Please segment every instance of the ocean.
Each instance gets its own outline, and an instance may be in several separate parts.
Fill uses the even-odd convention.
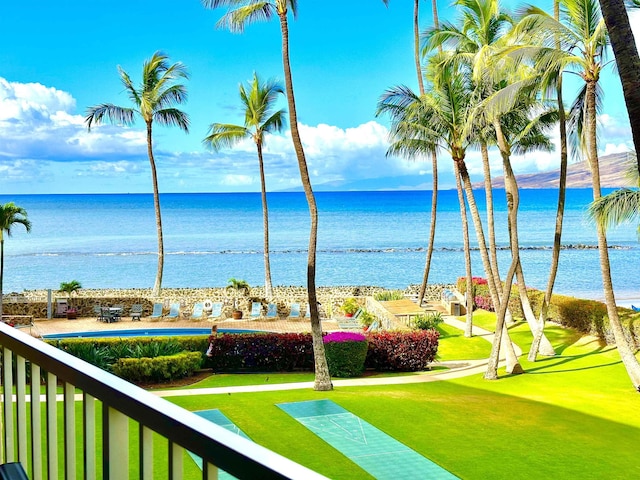
[[[157,243],[152,194],[88,194],[84,195],[0,195],[0,203],[11,201],[26,209],[33,226],[30,235],[19,225],[5,241],[4,293],[38,289],[57,289],[62,281],[78,280],[86,288],[152,288],[157,264]],[[319,214],[317,286],[370,285],[402,289],[421,282],[428,239],[431,191],[385,191],[381,192],[316,192]],[[262,211],[259,193],[206,193],[198,194],[161,194],[165,250],[164,287],[224,287],[231,277],[247,280],[250,285],[264,285]],[[598,300],[603,297],[595,227],[586,220],[585,209],[592,197],[589,189],[568,190],[562,251],[555,292]],[[303,193],[269,193],[270,247],[273,285],[305,285],[309,222],[307,204]],[[554,232],[557,190],[522,190],[518,230],[523,268],[528,286],[544,289],[547,283]],[[456,191],[439,191],[436,242],[429,283],[452,283],[465,273],[460,222]],[[640,248],[635,225],[626,225],[608,232],[614,287],[619,300],[640,298]],[[510,261],[504,191],[495,191],[497,236],[501,274],[505,274]],[[473,275],[485,276],[477,249],[473,253]],[[477,191],[477,199],[484,213],[484,192]],[[477,245],[472,225],[472,245]]]

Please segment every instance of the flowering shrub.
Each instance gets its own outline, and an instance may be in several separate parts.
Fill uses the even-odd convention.
[[[205,361],[205,366],[210,367],[217,371],[276,371],[313,370],[314,363],[311,334],[295,333],[260,333],[256,334],[224,334],[216,336],[213,343],[212,357]]]
[[[366,341],[366,338],[364,334],[356,332],[342,332],[340,331],[327,334],[323,338],[324,344],[332,342],[338,343],[345,342],[359,342]]]
[[[409,332],[383,332],[368,334],[369,347],[365,367],[380,371],[417,371],[425,369],[435,358],[437,353],[439,334],[436,330],[422,330]]]
[[[355,332],[334,332],[326,335],[323,339],[325,346],[325,352],[329,370],[331,376],[340,377],[355,377],[361,375],[363,371],[368,349],[368,345],[365,335]]]
[[[495,310],[491,297],[487,295],[476,295],[474,298],[474,304],[476,308],[481,309],[492,312],[496,311]]]

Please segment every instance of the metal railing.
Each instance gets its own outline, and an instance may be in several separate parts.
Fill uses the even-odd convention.
[[[325,477],[115,376],[11,327],[0,323],[0,345],[2,349],[2,412],[0,416],[0,463],[20,461],[32,480],[61,478],[59,470],[67,480],[100,478],[118,480],[130,478],[154,479],[154,465],[158,465],[158,455],[169,480],[183,479],[185,449],[202,458],[202,480],[218,479],[218,468],[242,479],[292,478],[310,480]],[[158,435],[167,441],[154,454],[154,446],[159,447]],[[76,458],[81,445],[84,453],[81,458]],[[42,382],[44,378],[44,395],[41,394]],[[130,447],[137,437],[137,446]],[[62,394],[56,393],[61,384]],[[59,420],[59,405],[62,416]]]

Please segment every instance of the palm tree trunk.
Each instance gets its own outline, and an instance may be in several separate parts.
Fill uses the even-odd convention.
[[[262,144],[259,140],[256,144],[258,153],[261,187],[261,195],[263,214],[264,247],[265,286],[265,295],[267,299],[271,299],[273,295],[272,288],[270,265],[269,246],[269,232],[268,209],[266,191],[266,186],[262,148]]]
[[[421,96],[425,93],[424,84],[421,67],[420,56],[419,33],[419,0],[414,0],[413,28],[414,30],[414,58],[418,80],[419,91]]]
[[[487,369],[484,379],[497,379],[497,369],[502,338],[504,322],[508,303],[508,294],[502,302],[500,296],[492,274],[492,270],[481,220],[469,175],[463,158],[459,158],[457,161],[471,215],[474,225],[480,253],[488,284],[493,303],[496,308],[497,318],[495,335],[492,350]],[[521,373],[522,369],[514,355],[512,349],[512,345],[510,341],[507,343],[511,350],[507,354],[508,359],[507,370],[508,373]],[[516,265],[512,265],[507,276],[507,280],[509,283],[509,291]]]
[[[463,190],[458,163],[454,161],[454,174],[456,178],[456,187],[458,196],[461,220],[465,263],[466,291],[466,311],[465,336],[469,338],[472,336],[472,325],[473,327],[472,310],[473,301],[472,294],[472,270],[468,220]],[[471,300],[471,309],[470,307]]]
[[[148,155],[150,163],[152,177],[154,206],[155,212],[156,223],[158,243],[158,259],[157,272],[152,294],[156,297],[160,297],[162,284],[164,257],[163,238],[163,234],[161,214],[157,175],[152,146],[152,125],[149,121],[147,124],[147,139]]]
[[[560,146],[560,166],[558,200],[552,257],[548,282],[547,286],[540,310],[537,327],[528,357],[528,361],[535,362],[544,330],[547,315],[551,300],[559,263],[566,193],[567,170],[568,162],[566,121],[566,113],[564,107],[562,91],[562,76],[560,75],[557,82],[557,97],[559,120]],[[559,21],[559,0],[554,0],[554,18]],[[559,42],[556,42],[556,48],[559,48]]]
[[[616,60],[617,65],[622,84],[624,96],[631,127],[636,152],[638,171],[640,175],[640,59],[633,34],[625,7],[624,0],[599,0],[600,5]]]
[[[325,354],[322,333],[322,329],[319,317],[315,280],[316,264],[316,254],[318,219],[317,207],[310,180],[305,156],[298,129],[296,107],[290,66],[287,15],[286,10],[278,13],[280,22],[282,37],[282,55],[289,114],[290,125],[294,149],[296,153],[302,183],[309,208],[311,224],[309,243],[307,275],[307,287],[311,321],[315,366],[315,376],[314,389],[322,391],[332,390],[332,385]]]
[[[432,170],[433,174],[432,193],[430,224],[429,238],[426,255],[425,267],[422,281],[418,297],[418,305],[422,305],[426,291],[426,287],[428,283],[428,279],[430,271],[430,266],[434,247],[435,239],[437,212],[438,177],[437,157],[436,153],[432,151]]]
[[[597,230],[598,246],[604,294],[610,326],[613,332],[618,351],[634,388],[640,393],[640,365],[629,342],[626,337],[618,314],[611,277],[610,264],[608,252],[608,245],[604,228],[597,222]],[[592,175],[593,196],[595,201],[601,197],[601,190],[599,168],[599,161],[597,153],[596,118],[596,81],[587,82],[586,94],[588,149],[587,154]]]
[[[481,148],[481,155],[483,167],[485,196],[486,200],[487,218],[487,226],[489,241],[489,246],[491,262],[491,272],[493,276],[499,296],[503,299],[502,287],[502,283],[500,278],[495,231],[495,223],[492,178],[490,166],[488,150],[486,142],[482,141],[480,146]],[[511,312],[507,305],[505,321],[508,323],[513,323]],[[495,308],[498,308],[496,304]]]
[[[511,291],[514,273],[516,275],[520,265],[518,231],[517,224],[517,216],[519,205],[519,193],[516,179],[511,167],[510,158],[510,152],[504,136],[502,132],[501,125],[499,120],[495,120],[493,124],[496,134],[497,141],[503,162],[505,189],[507,198],[508,220],[508,228],[512,261],[505,283],[503,293],[503,301],[500,306],[500,313],[497,321],[503,325],[496,325],[496,333],[499,328],[504,328],[504,333],[508,339],[508,332],[505,327],[505,323],[500,321],[502,311],[506,312]],[[521,373],[524,372],[518,363],[518,370],[510,373]],[[499,342],[497,334],[494,339],[494,343]],[[492,377],[495,372],[487,370]],[[513,347],[510,340],[507,346]],[[509,356],[507,360],[509,363]]]
[[[437,155],[435,151],[431,153],[432,159],[432,174],[433,180],[429,239],[427,248],[425,266],[423,277],[418,297],[418,305],[422,305],[424,299],[430,271],[430,266],[434,247],[436,226],[437,208],[438,180],[438,176]],[[419,30],[419,0],[414,0],[414,13],[413,17],[414,35],[414,58],[420,95],[424,95],[425,91],[420,59]],[[434,12],[436,21],[438,14]]]

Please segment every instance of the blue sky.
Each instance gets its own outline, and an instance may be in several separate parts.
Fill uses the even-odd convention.
[[[249,142],[216,154],[203,148],[201,142],[211,122],[241,123],[243,119],[239,106],[238,83],[248,81],[255,70],[261,76],[282,79],[280,30],[277,22],[250,25],[242,35],[214,28],[224,10],[204,10],[199,0],[115,0],[105,3],[70,0],[55,3],[39,0],[5,3],[0,21],[0,194],[151,192],[151,182],[142,123],[132,128],[105,126],[86,131],[83,117],[88,106],[106,102],[129,106],[116,69],[120,64],[137,84],[143,62],[159,49],[187,66],[190,73],[188,102],[181,107],[191,118],[190,134],[158,126],[153,130],[160,192],[215,192],[260,191],[255,147]],[[290,22],[291,58],[299,119],[312,181],[318,191],[326,188],[363,189],[431,188],[430,163],[385,157],[387,146],[387,119],[374,117],[376,102],[385,89],[402,83],[416,88],[412,46],[412,1],[392,0],[387,9],[381,0],[338,2],[299,1],[298,20]],[[629,150],[632,142],[620,86],[609,68],[604,78],[605,108],[601,116],[600,148],[603,154]],[[300,180],[288,132],[267,139],[266,156],[267,189],[271,191],[298,188]],[[555,169],[557,154],[531,154],[515,160],[516,173]],[[442,188],[453,187],[451,161],[443,153],[440,162]],[[421,3],[421,29],[431,26],[430,1]],[[449,1],[440,1],[440,18],[450,19],[456,14]],[[478,153],[470,152],[468,162],[473,176],[481,173]],[[552,1],[537,1],[543,9]],[[640,24],[637,12],[632,23]],[[500,159],[494,155],[497,171]]]

